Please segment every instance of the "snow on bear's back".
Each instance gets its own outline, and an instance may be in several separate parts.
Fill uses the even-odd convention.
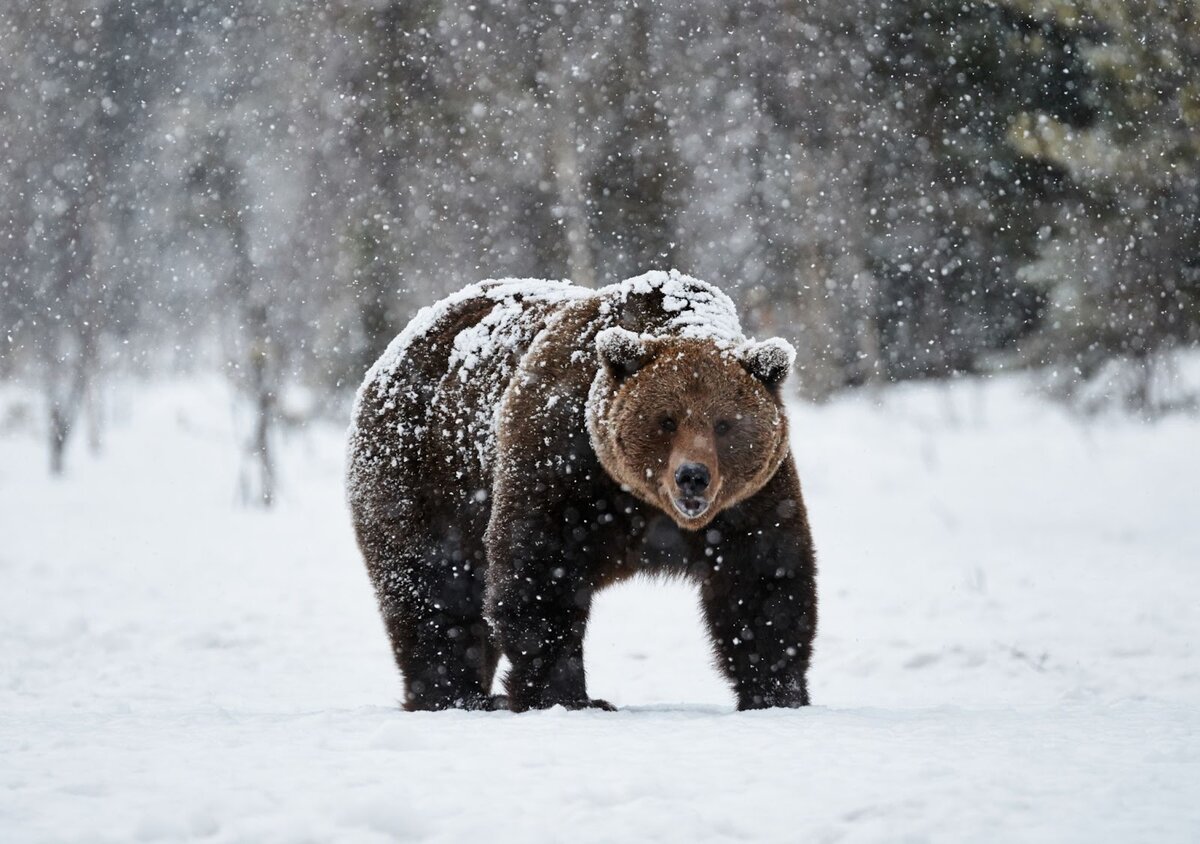
[[[595,290],[579,287],[567,281],[523,278],[491,279],[472,284],[420,310],[395,338],[367,373],[359,392],[359,402],[366,390],[374,385],[376,398],[385,395],[415,340],[427,335],[458,307],[483,297],[497,303],[482,322],[462,332],[455,338],[451,364],[464,382],[483,359],[503,350],[520,336],[517,327],[529,304],[554,305],[595,295],[602,300],[601,313],[621,309],[632,297],[659,293],[666,318],[659,330],[681,337],[711,339],[723,346],[739,345],[745,341],[733,302],[718,287],[674,270],[650,272]]]
[[[359,403],[367,389],[374,385],[377,397],[382,397],[405,360],[414,341],[429,334],[455,309],[473,300],[487,299],[496,303],[486,320],[491,328],[510,326],[516,323],[524,310],[523,303],[539,303],[550,305],[583,297],[592,292],[566,281],[522,278],[487,279],[468,286],[420,310],[395,338],[367,373],[359,392]],[[477,364],[481,355],[497,352],[497,344],[507,336],[504,331],[474,332],[474,339],[457,340],[454,361],[461,367],[466,363],[466,373]],[[484,334],[494,336],[485,341]]]
[[[620,312],[632,299],[657,294],[661,296],[661,307],[664,312],[660,325],[654,326],[649,333],[673,335],[684,338],[713,340],[719,347],[728,348],[737,347],[746,342],[733,301],[716,286],[674,270],[666,271],[652,271],[608,286],[597,291],[602,300],[601,313]]]
[[[397,455],[425,447],[432,438],[450,449],[454,465],[463,466],[470,461],[486,471],[495,452],[494,409],[523,349],[558,306],[593,293],[565,282],[539,279],[494,279],[473,284],[419,311],[367,373],[356,397],[349,439],[351,476],[365,472],[372,461],[389,461]],[[421,357],[437,347],[448,349],[444,369],[439,363],[432,372]]]

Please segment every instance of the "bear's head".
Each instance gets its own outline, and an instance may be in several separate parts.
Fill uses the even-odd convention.
[[[664,511],[682,528],[694,530],[705,527],[719,512],[757,493],[775,473],[788,452],[788,431],[779,389],[790,369],[796,352],[782,339],[748,342],[739,347],[723,347],[712,339],[643,336],[619,327],[599,331],[595,343],[601,367],[593,384],[588,409],[589,433],[601,463],[610,476],[640,499]]]

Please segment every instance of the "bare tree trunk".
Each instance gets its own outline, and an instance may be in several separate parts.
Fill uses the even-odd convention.
[[[565,127],[556,132],[553,141],[553,166],[560,207],[563,211],[568,255],[568,274],[572,282],[588,287],[595,287],[595,269],[591,252],[589,227],[581,177],[579,170],[575,145],[575,121],[570,119]]]
[[[258,484],[251,491],[252,496],[251,502],[270,509],[275,499],[275,468],[271,446],[271,436],[275,418],[275,392],[272,374],[270,342],[266,330],[266,306],[257,305],[250,308],[250,323],[247,327],[252,329],[255,336],[249,353],[250,381],[250,397],[254,411],[252,433],[247,442],[247,458],[257,466]]]
[[[50,470],[53,475],[61,475],[65,467],[65,452],[89,388],[90,360],[94,353],[93,344],[89,338],[81,338],[81,347],[72,369],[67,375],[68,382],[64,387],[54,374],[50,374],[49,399],[49,428]]]
[[[246,503],[269,508],[274,504],[276,475],[270,443],[275,419],[276,379],[267,309],[249,250],[245,229],[241,220],[237,220],[232,231],[235,257],[233,288],[242,322],[240,346],[244,351],[242,364],[246,367],[247,381],[243,386],[254,414],[250,433],[245,442],[244,458],[249,473],[258,481],[244,490]]]
[[[88,383],[84,399],[84,416],[86,424],[88,448],[93,457],[101,453],[103,445],[104,419],[104,409],[96,379],[92,378]]]
[[[846,228],[848,240],[844,247],[844,254],[854,261],[854,277],[850,280],[851,290],[848,298],[853,314],[854,348],[857,359],[852,370],[854,379],[861,384],[876,384],[882,381],[883,370],[882,351],[877,323],[878,295],[878,282],[866,264],[869,202],[855,192],[847,195],[845,213],[852,224]],[[835,160],[842,168],[855,174],[851,182],[858,190],[862,190],[864,177],[861,159],[857,156],[849,161],[845,155],[838,155]]]
[[[825,288],[825,279],[832,277],[833,269],[826,261],[826,256],[819,245],[814,245],[794,269],[796,338],[803,355],[798,379],[802,391],[809,398],[819,401],[827,400],[841,384],[841,375],[835,350],[840,346],[837,328],[838,322],[829,293]]]
[[[546,85],[548,89],[550,131],[548,164],[556,191],[557,206],[563,222],[567,249],[568,276],[574,283],[589,287],[595,287],[595,268],[591,249],[586,192],[578,158],[578,131],[576,117],[576,94],[574,85],[567,72],[567,47],[560,27],[552,24],[544,32],[542,54]]]
[[[62,475],[64,468],[64,454],[71,428],[71,418],[62,405],[52,400],[49,424],[49,466],[51,474],[58,476]]]
[[[270,444],[276,417],[275,408],[279,379],[278,352],[268,311],[270,294],[253,259],[248,228],[246,192],[240,169],[235,162],[225,137],[215,134],[209,137],[205,158],[192,168],[191,185],[210,198],[215,206],[214,213],[229,238],[233,262],[225,283],[226,313],[237,322],[228,331],[233,378],[239,399],[249,405],[253,415],[249,433],[243,444],[240,490],[243,503],[271,507],[276,497],[276,474]]]
[[[52,474],[61,476],[65,467],[65,452],[88,391],[97,352],[96,337],[99,316],[97,304],[92,296],[90,279],[92,250],[86,223],[87,214],[82,197],[75,196],[65,216],[67,237],[63,247],[65,254],[57,285],[57,297],[67,317],[57,330],[59,336],[48,344],[46,366],[49,407],[49,467]]]

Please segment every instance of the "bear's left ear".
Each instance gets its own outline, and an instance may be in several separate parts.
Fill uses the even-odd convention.
[[[752,341],[743,346],[740,352],[741,362],[748,372],[770,388],[778,387],[787,378],[797,354],[792,344],[781,338],[771,338],[763,341]]]
[[[599,332],[596,336],[596,347],[599,360],[617,380],[621,380],[633,374],[647,364],[653,355],[646,341],[636,333],[620,327],[610,327]]]

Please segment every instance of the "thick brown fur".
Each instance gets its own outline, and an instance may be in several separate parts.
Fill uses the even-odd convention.
[[[778,388],[787,368],[769,348],[690,331],[662,281],[543,297],[484,286],[450,303],[376,366],[360,394],[349,447],[350,502],[357,534],[406,687],[408,709],[608,707],[587,693],[582,646],[592,599],[599,589],[638,573],[682,575],[696,582],[718,665],[733,686],[740,709],[808,704],[806,676],[816,624],[815,556]],[[689,511],[678,478],[684,466],[705,466],[704,512]],[[672,274],[674,294],[729,302],[709,285]],[[491,697],[492,676],[501,651],[513,665],[505,681],[507,699]],[[486,344],[474,360],[464,353],[465,340],[505,332],[504,343]]]

